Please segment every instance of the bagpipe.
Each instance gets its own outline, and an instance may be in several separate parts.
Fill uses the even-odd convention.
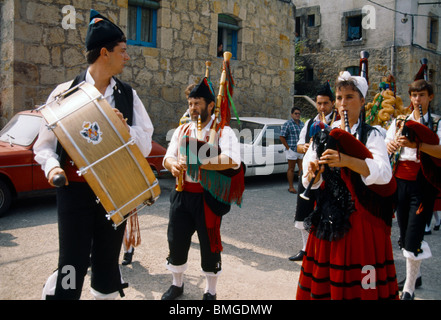
[[[356,201],[378,221],[384,221],[381,225],[386,226],[387,231],[391,228],[394,203],[394,195],[396,188],[396,182],[394,176],[387,185],[372,185],[366,186],[362,180],[360,175],[346,168],[332,168],[326,165],[322,174],[323,182],[316,198],[317,204],[314,210],[304,221],[305,229],[309,231],[315,231],[316,237],[330,241],[341,239],[351,227],[349,218],[353,212],[357,210]],[[372,154],[363,143],[354,137],[350,132],[337,128],[332,129],[322,122],[315,121],[310,130],[313,135],[313,147],[319,159],[325,150],[331,149],[359,159],[373,158]],[[314,180],[313,178],[302,196],[308,195]],[[345,128],[348,128],[347,114],[344,113]],[[365,124],[364,128],[371,128]]]
[[[403,125],[402,134],[408,138],[410,142],[415,142],[417,145],[417,154],[421,162],[421,166],[422,172],[425,178],[436,188],[441,191],[441,159],[431,156],[423,152],[419,152],[419,144],[424,143],[435,145],[439,145],[439,138],[435,132],[425,125],[423,123],[411,120],[405,120]],[[420,119],[423,119],[422,111],[420,109]]]
[[[407,119],[407,117],[398,118],[396,123],[398,129],[395,135],[395,141],[401,136],[408,137],[409,141],[417,144],[417,155],[420,159],[422,172],[425,178],[436,188],[441,191],[441,159],[429,155],[423,152],[420,152],[419,147],[421,143],[425,143],[435,145],[439,144],[439,138],[435,132],[429,127],[432,120],[429,106],[428,112],[429,122],[429,126],[427,126],[424,122],[422,106],[418,104],[418,109],[420,121],[419,122]],[[415,80],[423,79],[428,81],[428,58],[423,58],[420,60],[421,66],[414,79]],[[398,160],[401,152],[401,146],[390,157],[391,165],[394,172],[398,164]],[[409,106],[414,109],[413,105]]]
[[[419,70],[415,76],[414,80],[425,79],[423,80],[429,81],[428,72],[428,59],[426,58],[422,58],[420,61],[421,66]]]
[[[316,145],[317,157],[320,158],[323,152],[328,149],[332,149],[353,157],[364,160],[368,158],[373,159],[373,155],[372,154],[361,141],[356,138],[350,133],[348,117],[345,109],[344,114],[345,131],[339,128],[331,129],[322,123],[313,122],[311,129],[311,135],[314,134],[314,142]],[[388,184],[381,185],[375,184],[366,186],[372,191],[382,197],[389,197],[394,194],[396,187],[396,181],[393,176],[391,180]],[[305,191],[301,196],[307,196],[312,186],[314,178],[312,180]],[[317,170],[315,174],[319,173]]]
[[[202,164],[220,155],[222,151],[217,144],[216,137],[220,135],[225,125],[229,124],[231,116],[230,107],[235,109],[232,99],[234,83],[231,75],[229,61],[233,55],[229,52],[225,52],[219,87],[219,92],[215,103],[214,117],[210,129],[208,142],[202,140],[200,118],[197,124],[197,130],[196,139],[187,135],[182,137],[180,144],[180,153],[186,156],[187,168],[186,174],[194,180],[199,182],[202,186],[205,192],[208,192],[216,201],[220,202],[220,206],[226,206],[225,211],[229,212],[229,206],[233,203],[241,206],[244,189],[244,169],[242,163],[238,169],[214,170],[206,170],[201,168]],[[214,97],[213,85],[210,80],[208,69],[210,64],[206,64],[207,67],[205,81]],[[177,191],[182,191],[183,178],[179,177],[178,182]]]

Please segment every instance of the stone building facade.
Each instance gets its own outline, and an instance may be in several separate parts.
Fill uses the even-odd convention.
[[[441,66],[441,21],[437,21],[441,15],[441,5],[432,1],[401,0],[348,0],[327,1],[319,0],[293,0],[296,7],[296,31],[301,42],[301,53],[299,57],[306,67],[304,80],[296,86],[297,95],[306,93],[313,95],[314,90],[328,79],[333,86],[339,72],[344,70],[359,73],[360,51],[369,51],[368,72],[370,85],[368,102],[372,101],[379,88],[382,78],[390,73],[397,79],[397,94],[403,98],[404,106],[409,106],[408,87],[420,68],[422,58],[428,58],[429,78],[435,89],[435,99],[432,106],[436,113],[441,114],[441,91],[437,88],[441,87],[441,75],[439,71]]]
[[[166,146],[165,135],[171,129],[177,126],[179,119],[186,109],[184,90],[188,85],[199,81],[205,75],[205,61],[213,63],[210,69],[211,79],[217,92],[223,59],[217,57],[218,36],[220,28],[225,25],[219,22],[221,16],[233,20],[235,58],[231,62],[231,68],[236,85],[233,98],[240,116],[288,117],[294,98],[294,7],[289,1],[271,0],[162,0],[158,1],[126,0],[93,1],[89,0],[0,0],[1,12],[1,36],[0,117],[2,126],[17,112],[45,103],[47,97],[57,84],[72,79],[86,67],[84,55],[84,41],[91,8],[95,9],[117,24],[126,32],[134,16],[129,17],[134,7],[147,7],[156,12],[152,21],[155,43],[145,46],[129,44],[128,52],[131,58],[120,78],[133,86],[143,102],[155,127],[154,139]]]

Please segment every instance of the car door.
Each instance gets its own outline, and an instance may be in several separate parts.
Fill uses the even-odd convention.
[[[265,166],[256,167],[256,174],[261,175],[265,175],[282,172],[286,171],[287,167],[287,162],[285,156],[285,149],[279,138],[281,129],[281,125],[267,125],[263,134],[260,144],[261,149],[260,154],[255,154],[257,162],[263,162],[257,158],[261,157],[264,158]]]
[[[287,170],[286,150],[280,139],[281,125],[270,125],[272,126],[268,126],[268,130],[274,131],[273,132],[273,137],[272,141],[270,138],[270,142],[273,144],[274,160],[274,173],[279,173],[288,171]]]

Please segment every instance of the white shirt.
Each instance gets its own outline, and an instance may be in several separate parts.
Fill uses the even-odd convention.
[[[370,175],[366,177],[361,175],[362,181],[367,185],[377,184],[381,185],[389,183],[392,177],[392,172],[387,151],[386,144],[382,135],[378,132],[372,131],[369,135],[366,144],[367,149],[372,153],[374,159],[367,158],[365,161],[370,171]],[[309,183],[307,179],[307,175],[309,163],[317,159],[316,151],[313,143],[305,154],[303,161],[303,171],[305,174],[302,178],[302,182],[306,189]],[[351,134],[356,134],[360,122],[357,122],[351,129]],[[312,186],[312,189],[317,189],[323,181],[321,176],[320,180]],[[341,119],[332,125],[332,128],[340,127]]]
[[[413,161],[419,163],[420,161],[417,156],[417,150],[416,148],[412,148],[402,147],[398,161]],[[387,132],[385,140],[386,144],[393,140],[394,140],[396,131],[396,122],[397,120],[395,119],[390,126]],[[409,115],[408,120],[410,120],[417,121],[414,116],[415,110]],[[441,126],[439,126],[437,132],[437,134],[441,143]],[[428,121],[429,113],[427,112],[423,117],[424,121],[427,123]]]
[[[130,134],[132,138],[134,138],[136,144],[140,149],[144,157],[148,156],[152,148],[152,137],[154,129],[148,114],[142,102],[134,89],[133,92],[133,115],[132,126],[130,126]],[[56,167],[60,167],[59,158],[56,153],[57,139],[52,130],[48,130],[44,122],[40,129],[39,136],[34,146],[35,159],[42,167],[47,178],[49,172]],[[106,89],[104,97],[113,109],[115,106],[115,100],[113,94],[113,89],[116,83],[114,79],[112,78],[109,85]],[[46,103],[53,101],[54,97],[68,89],[71,85],[73,81],[69,81],[58,86],[50,95]],[[93,85],[96,83],[87,69],[85,81]]]
[[[218,145],[221,150],[221,154],[227,156],[238,166],[234,167],[236,169],[240,167],[241,160],[240,151],[240,145],[234,132],[229,126],[225,126],[222,130],[222,133],[218,141]],[[172,158],[178,161],[178,148],[180,144],[179,138],[181,129],[181,127],[187,124],[183,124],[175,130],[172,137],[168,148],[165,156],[164,157],[163,163],[164,165],[167,158]],[[213,119],[201,130],[202,136],[202,140],[207,141],[205,138],[209,136],[209,132],[213,121]],[[195,138],[197,137],[197,128],[195,122],[189,122],[189,136]],[[185,181],[193,182],[189,176],[185,174]]]

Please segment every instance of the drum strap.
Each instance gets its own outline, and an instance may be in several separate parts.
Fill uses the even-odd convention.
[[[114,90],[115,106],[124,116],[127,120],[128,125],[132,125],[133,117],[133,93],[132,89],[130,85],[126,83],[121,81],[117,78],[113,77],[116,83]],[[71,88],[75,86],[84,81],[85,81],[87,70],[85,70],[78,75],[73,81],[70,87]]]
[[[116,83],[114,90],[115,107],[122,113],[127,120],[127,124],[131,127],[133,120],[133,93],[132,89],[130,85],[126,83],[121,81],[115,77],[113,77]],[[57,144],[56,152],[59,156],[61,165],[63,168],[66,160],[66,153],[59,142]],[[73,81],[69,89],[85,81],[87,70],[85,70],[78,75]]]

